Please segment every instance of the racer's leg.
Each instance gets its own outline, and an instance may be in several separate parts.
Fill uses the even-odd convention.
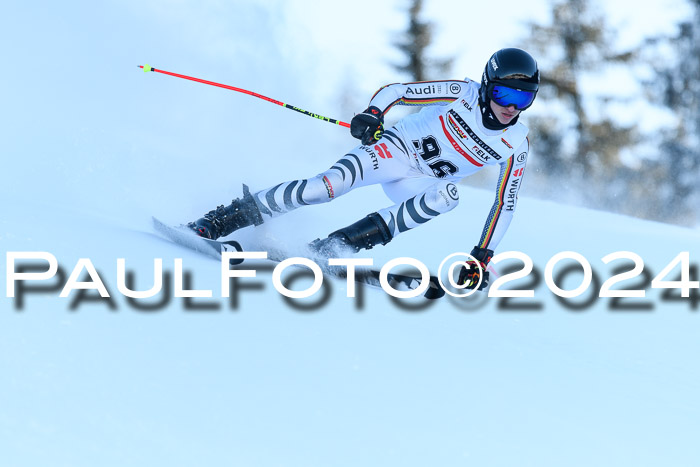
[[[303,206],[328,202],[356,188],[373,184],[385,183],[411,176],[415,170],[412,166],[405,151],[388,141],[369,146],[360,145],[344,156],[326,171],[312,178],[288,181],[260,191],[250,194],[244,185],[244,197],[235,200],[228,206],[219,206],[196,221],[187,225],[199,235],[213,239],[228,235],[234,231],[250,225],[259,225],[267,220],[281,215]]]
[[[329,202],[357,188],[370,185],[388,183],[412,176],[416,172],[407,157],[390,142],[369,146],[358,146],[340,159],[326,171],[308,179],[289,181],[255,193],[254,197],[257,205],[264,219],[276,217],[303,206]]]
[[[390,207],[382,209],[378,213],[387,225],[393,239],[399,234],[425,223],[441,214],[448,212],[455,208],[459,202],[459,195],[457,187],[454,182],[447,180],[440,180],[430,186],[422,192]]]
[[[458,205],[459,199],[457,187],[453,182],[446,180],[441,180],[436,183],[433,178],[432,183],[427,189],[420,193],[392,206],[370,214],[356,223],[332,233],[326,239],[313,241],[312,248],[328,256],[334,256],[346,253],[353,253],[363,249],[369,249],[378,244],[385,245],[399,234],[423,224],[436,217],[453,209]]]

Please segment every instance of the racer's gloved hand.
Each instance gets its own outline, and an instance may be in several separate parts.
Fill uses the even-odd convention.
[[[475,246],[471,252],[471,254],[478,262],[478,267],[476,262],[472,261],[467,261],[467,266],[462,266],[460,270],[457,283],[461,286],[466,285],[465,289],[475,289],[481,277],[481,283],[478,288],[479,291],[487,287],[489,278],[489,273],[486,269],[490,260],[493,256],[494,251],[484,248],[480,248]]]
[[[381,110],[375,106],[371,106],[363,112],[354,116],[351,122],[350,127],[351,135],[356,138],[361,140],[362,144],[367,145],[377,142],[382,136],[384,129],[384,119]]]

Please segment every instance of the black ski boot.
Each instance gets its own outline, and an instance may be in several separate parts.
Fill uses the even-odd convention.
[[[325,239],[316,239],[309,245],[312,250],[320,255],[328,257],[336,257],[356,253],[362,249],[369,249],[378,244],[384,245],[390,242],[392,238],[391,232],[382,217],[377,213],[373,213],[353,224],[332,233]]]
[[[202,237],[214,240],[227,235],[237,230],[250,225],[259,225],[263,223],[263,218],[247,186],[243,184],[243,197],[239,199],[234,199],[229,206],[219,206],[214,210],[210,211],[201,218],[193,222],[190,222],[186,225],[198,235]]]

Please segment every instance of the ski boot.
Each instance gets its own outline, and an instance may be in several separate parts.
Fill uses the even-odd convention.
[[[338,257],[356,253],[362,249],[369,249],[378,244],[384,245],[390,242],[392,238],[391,232],[382,217],[377,213],[373,213],[353,224],[332,233],[325,239],[317,239],[310,243],[309,247],[314,252],[325,257]]]
[[[189,222],[186,226],[192,230],[201,237],[214,240],[218,238],[226,236],[237,230],[250,225],[259,225],[263,223],[263,218],[257,205],[247,186],[243,184],[243,197],[238,199],[234,199],[229,206],[220,205],[216,209],[209,212],[199,219],[193,222]]]

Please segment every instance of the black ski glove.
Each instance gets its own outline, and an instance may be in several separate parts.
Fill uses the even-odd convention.
[[[374,106],[371,106],[363,112],[354,116],[351,122],[350,128],[351,134],[354,137],[361,140],[362,144],[367,145],[377,142],[381,137],[384,130],[382,113],[380,109]]]
[[[479,262],[481,270],[474,261],[468,261],[466,266],[461,267],[458,279],[458,286],[466,285],[466,289],[472,289],[476,288],[480,278],[481,280],[478,290],[482,290],[487,287],[489,278],[489,273],[486,269],[490,260],[493,256],[494,251],[484,248],[474,247],[470,254]]]

